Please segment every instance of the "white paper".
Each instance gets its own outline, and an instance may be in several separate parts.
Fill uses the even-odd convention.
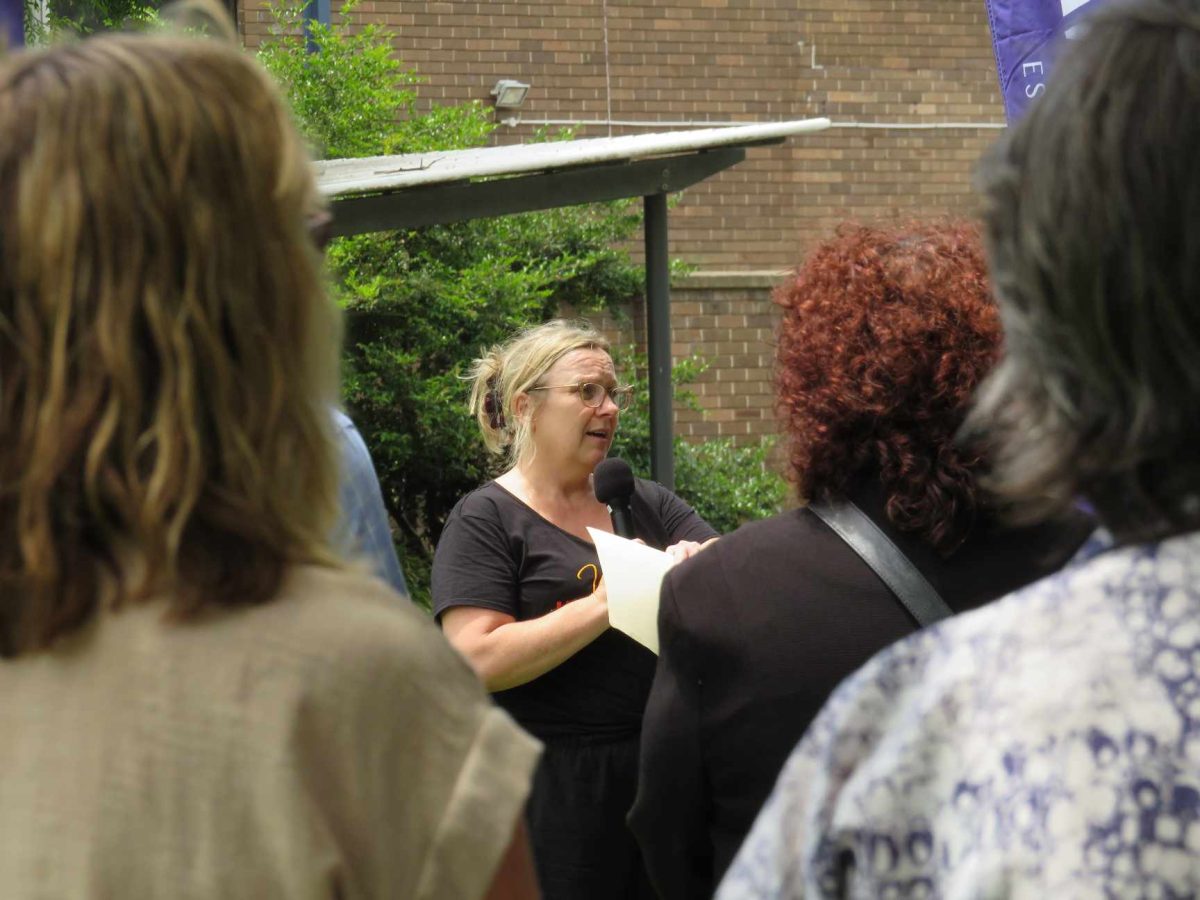
[[[625,633],[657,654],[659,650],[657,622],[661,581],[675,561],[667,553],[634,541],[592,528],[587,528],[596,547],[607,590],[609,621],[612,626]]]

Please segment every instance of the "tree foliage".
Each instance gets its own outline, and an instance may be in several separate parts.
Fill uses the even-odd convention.
[[[50,0],[44,5],[38,0],[23,0],[26,41],[31,44],[43,43],[56,33],[88,34],[93,32],[145,25],[153,20],[163,0]]]
[[[399,526],[398,545],[414,596],[426,602],[433,550],[447,514],[460,497],[495,473],[496,459],[487,457],[465,403],[469,387],[463,377],[473,357],[521,328],[556,315],[564,305],[582,312],[604,309],[621,316],[642,287],[642,273],[620,246],[637,230],[641,217],[629,202],[569,208],[413,230],[355,236],[335,241],[328,252],[334,289],[347,314],[347,348],[344,360],[344,400],[371,448],[390,511]],[[495,128],[490,111],[476,103],[417,112],[419,79],[393,57],[386,30],[371,24],[351,28],[353,4],[347,4],[334,25],[311,24],[316,53],[307,53],[297,6],[274,6],[273,34],[260,50],[260,59],[278,77],[318,155],[331,158],[482,147]],[[765,468],[765,447],[738,448],[725,439],[694,446],[677,440],[677,481],[681,492],[720,530],[776,510],[782,498],[782,482]],[[648,472],[649,450],[646,384],[638,380],[642,403],[622,417],[619,450],[640,474]],[[622,369],[628,378],[645,368],[627,352]],[[697,376],[700,366],[689,360],[676,371],[683,381]],[[541,135],[542,139],[562,139],[570,134]]]

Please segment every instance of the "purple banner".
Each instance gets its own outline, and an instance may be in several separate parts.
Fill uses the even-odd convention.
[[[1073,37],[1083,17],[1109,0],[986,0],[1000,84],[1009,123],[1015,121],[1031,101],[1043,92],[1061,42]]]
[[[23,45],[23,0],[0,0],[0,50],[6,47],[14,47]]]

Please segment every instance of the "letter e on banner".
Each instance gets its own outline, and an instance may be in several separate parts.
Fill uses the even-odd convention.
[[[1044,92],[1047,79],[1052,77],[1054,60],[1063,39],[1075,35],[1089,13],[1109,0],[985,0],[991,29],[999,79],[1007,117],[1010,122],[1017,120],[1031,100]]]

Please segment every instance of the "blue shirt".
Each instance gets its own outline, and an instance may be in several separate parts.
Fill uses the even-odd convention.
[[[348,553],[366,557],[376,574],[407,598],[408,590],[392,539],[386,510],[379,482],[366,444],[352,421],[341,410],[333,409],[340,453],[339,494],[340,517],[336,533],[336,542]]]

